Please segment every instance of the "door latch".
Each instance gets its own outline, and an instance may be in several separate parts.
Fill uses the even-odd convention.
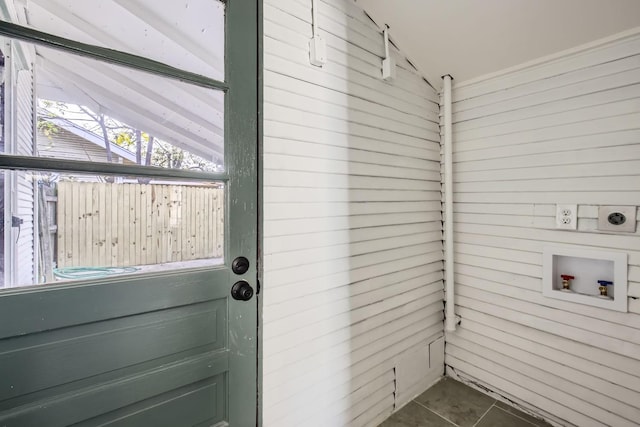
[[[231,267],[233,272],[238,275],[241,275],[247,272],[250,266],[250,264],[249,260],[245,257],[240,256],[234,259]]]

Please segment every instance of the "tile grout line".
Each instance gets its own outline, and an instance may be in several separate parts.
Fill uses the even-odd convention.
[[[447,418],[443,416],[437,412],[415,400],[413,400],[413,402],[433,413],[435,414],[446,421],[457,427],[461,427],[460,426]]]
[[[495,405],[496,401],[494,399],[494,402],[474,424],[473,427],[476,427],[480,422]]]
[[[508,414],[512,415],[529,424],[534,427],[538,427],[538,424],[535,424],[530,421],[526,419],[521,417],[518,415],[499,407],[500,406],[496,406],[496,408]]]

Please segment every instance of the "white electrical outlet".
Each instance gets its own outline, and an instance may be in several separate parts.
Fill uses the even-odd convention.
[[[556,228],[564,229],[568,229],[577,230],[577,205],[563,204],[558,204],[556,211]]]

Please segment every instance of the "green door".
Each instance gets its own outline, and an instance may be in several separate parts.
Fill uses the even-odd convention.
[[[114,0],[101,2],[67,1],[68,10],[43,2],[3,2],[0,33],[7,71],[4,136],[25,147],[27,155],[0,154],[0,172],[20,189],[13,196],[23,211],[5,230],[4,248],[15,247],[16,262],[25,272],[23,282],[7,283],[0,290],[0,426],[255,426],[257,418],[257,274],[258,6],[259,0],[181,1],[159,10],[155,2]],[[209,33],[222,34],[223,52],[209,52]],[[211,6],[223,11],[217,21],[206,14]]]

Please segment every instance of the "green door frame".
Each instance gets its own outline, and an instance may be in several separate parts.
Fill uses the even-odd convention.
[[[262,74],[261,48],[262,40],[262,0],[226,0],[225,56],[225,78],[224,82],[172,67],[157,61],[131,54],[78,42],[0,20],[0,35],[140,70],[204,87],[225,91],[225,167],[229,172],[212,173],[165,169],[147,166],[61,160],[0,154],[0,169],[83,172],[105,175],[133,175],[142,177],[198,180],[207,181],[217,180],[225,182],[225,265],[228,270],[232,260],[241,255],[250,260],[250,269],[242,276],[258,291],[258,250],[259,170],[258,155],[261,126],[260,110]],[[228,322],[239,327],[229,331],[228,343],[230,352],[228,385],[230,397],[229,420],[233,426],[245,427],[259,423],[258,392],[261,382],[258,376],[259,357],[258,332],[259,296],[255,296],[250,302],[228,300]],[[19,309],[8,304],[12,299],[2,297],[19,296],[23,309],[29,306],[29,301],[38,299],[37,287],[12,290],[0,293],[0,312],[8,313]],[[46,287],[52,290],[69,288],[69,284]],[[46,328],[34,318],[32,328]],[[144,281],[149,275],[136,275],[135,280]],[[88,282],[77,282],[73,287],[91,284]],[[236,279],[231,273],[227,277],[232,281]]]
[[[229,88],[225,101],[225,141],[229,140],[231,144],[225,144],[225,164],[233,164],[236,169],[229,179],[227,222],[234,232],[233,239],[225,239],[229,246],[225,258],[225,263],[242,255],[253,261],[247,275],[259,294],[258,269],[258,149],[258,113],[260,109],[258,97],[262,74],[259,61],[258,41],[261,37],[258,28],[261,16],[258,12],[259,0],[228,0],[227,8],[225,71]],[[236,400],[229,408],[235,427],[256,425],[258,420],[258,300],[261,295],[256,295],[251,304],[229,304],[229,322],[237,321],[250,329],[230,331],[230,351],[236,354],[230,360],[229,395],[252,396],[240,402]],[[244,197],[229,197],[230,193],[240,194]],[[247,358],[253,360],[252,369],[248,368],[250,364]]]

